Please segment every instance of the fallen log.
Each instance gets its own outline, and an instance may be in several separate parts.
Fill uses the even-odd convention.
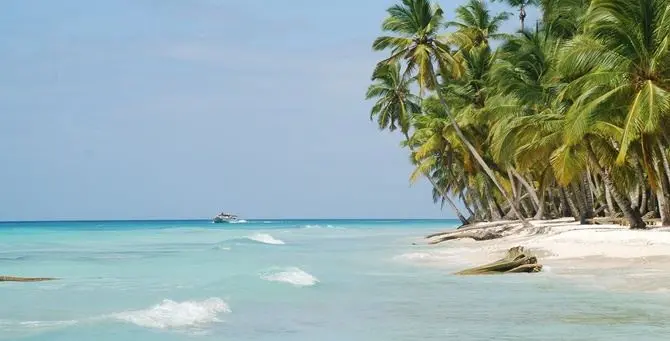
[[[542,267],[537,261],[536,257],[528,252],[521,246],[517,246],[508,250],[505,257],[495,262],[477,267],[464,270],[456,273],[456,275],[472,275],[491,274],[508,273],[537,272],[541,271]]]
[[[504,273],[528,273],[541,272],[542,268],[542,264],[525,264],[510,270],[509,270]]]
[[[468,238],[477,241],[482,241],[502,238],[515,233],[518,229],[523,229],[522,225],[518,223],[508,223],[503,225],[499,225],[452,231],[439,234],[435,234],[425,238],[429,239],[427,243],[432,245],[451,240]]]
[[[436,244],[450,240],[470,238],[476,241],[482,241],[502,238],[503,236],[502,234],[495,231],[473,231],[471,232],[466,232],[443,235],[438,238],[429,241],[428,244]]]
[[[24,277],[4,276],[0,276],[0,282],[35,282],[46,281],[57,280],[57,278],[37,277]]]
[[[510,220],[512,221],[489,222],[472,224],[468,225],[464,225],[456,229],[449,231],[444,231],[431,234],[426,236],[425,238],[428,239],[440,236],[466,232],[469,231],[475,231],[480,230],[493,229],[501,227],[507,227],[515,224],[519,224],[519,221]]]

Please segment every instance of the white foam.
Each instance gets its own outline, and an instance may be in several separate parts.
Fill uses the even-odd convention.
[[[47,321],[18,321],[0,320],[0,326],[15,327],[21,327],[31,329],[45,329],[50,328],[65,327],[77,324],[78,322],[77,320]]]
[[[407,253],[399,255],[393,258],[400,260],[417,261],[437,261],[441,259],[440,257],[434,254],[423,252],[414,252],[410,253]]]
[[[274,272],[263,274],[261,274],[261,278],[268,281],[289,283],[295,286],[312,286],[318,283],[319,281],[317,278],[299,268],[295,267],[290,267],[292,268],[287,268],[281,271]]]
[[[336,226],[330,225],[321,225],[315,224],[317,225],[313,225],[307,224],[309,225],[306,225],[302,228],[309,229],[317,229],[328,228],[333,229],[331,228],[336,228]]]
[[[247,220],[241,219],[242,220],[230,221],[231,225],[232,224],[247,223]]]
[[[279,245],[286,244],[281,240],[277,239],[272,236],[268,234],[262,233],[257,233],[253,235],[246,238],[248,238],[248,239],[262,243],[266,244]]]
[[[220,322],[217,316],[221,313],[230,313],[231,311],[228,305],[220,298],[213,297],[202,301],[191,301],[177,302],[166,299],[159,304],[148,309],[123,312],[110,315],[114,318],[144,327],[161,329],[172,328],[179,328],[196,326],[213,322]]]

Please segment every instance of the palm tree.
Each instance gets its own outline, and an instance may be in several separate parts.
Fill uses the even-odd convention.
[[[399,63],[391,63],[375,69],[372,79],[374,83],[370,85],[366,94],[366,99],[377,99],[371,110],[370,119],[372,120],[376,117],[380,130],[385,130],[394,131],[399,127],[406,140],[409,140],[409,131],[413,117],[421,113],[420,98],[410,92],[410,87],[413,79],[404,78]],[[467,224],[468,220],[464,216],[442,187],[435,183],[434,180],[427,172],[424,174],[431,183],[436,191],[442,196],[444,201],[448,202],[463,224]],[[413,147],[408,144],[410,149]]]
[[[450,123],[433,116],[434,112],[429,109],[424,109],[424,114],[417,117],[414,123],[415,130],[412,135],[405,143],[412,151],[410,160],[416,167],[409,180],[412,184],[418,179],[419,175],[423,175],[429,179],[434,188],[433,197],[435,201],[446,202],[465,225],[468,221],[452,200],[449,195],[458,183],[461,173],[452,170],[455,165],[454,148],[451,142],[444,134]]]
[[[561,67],[563,73],[574,80],[566,91],[567,96],[574,96],[574,104],[569,113],[571,123],[570,140],[581,141],[590,134],[594,122],[601,120],[601,129],[606,129],[613,148],[617,152],[616,165],[623,166],[630,158],[632,148],[642,150],[638,155],[652,175],[654,167],[646,155],[665,155],[666,139],[662,121],[670,115],[670,51],[667,46],[670,39],[670,5],[667,0],[593,0],[584,24],[584,34],[574,38],[562,56]],[[634,212],[626,212],[630,210],[629,203],[620,207],[629,218],[632,227],[644,227]],[[603,179],[607,183],[611,166],[601,164]],[[589,153],[591,159],[598,155]],[[669,174],[656,174],[663,177]],[[625,202],[626,197],[619,194]]]
[[[544,29],[536,32],[522,31],[504,43],[499,50],[500,58],[497,59],[491,74],[492,84],[491,88],[495,89],[485,109],[489,113],[489,119],[492,123],[488,133],[491,143],[491,153],[498,164],[510,165],[510,172],[526,189],[537,208],[536,218],[541,218],[544,214],[544,192],[543,185],[554,181],[548,162],[551,153],[561,144],[563,121],[561,109],[554,101],[557,90],[560,86],[553,75],[559,45]],[[537,181],[537,191],[531,184],[534,177]],[[532,181],[527,181],[523,175],[530,177]]]
[[[366,100],[377,99],[371,110],[370,119],[372,120],[376,117],[380,130],[386,130],[395,131],[399,126],[403,135],[408,138],[411,121],[413,115],[420,113],[420,98],[410,92],[411,79],[403,78],[400,69],[400,63],[392,63],[378,69],[374,72],[372,79],[374,82],[368,89],[366,95]]]
[[[509,6],[514,7],[519,9],[519,18],[521,26],[521,31],[525,31],[525,20],[527,16],[526,8],[530,6],[535,6],[539,5],[539,0],[497,0],[502,2],[503,1],[509,5]]]
[[[436,92],[458,137],[467,148],[504,197],[517,217],[524,225],[528,224],[512,203],[511,199],[497,179],[493,171],[461,130],[452,114],[442,93],[435,66],[439,69],[442,77],[446,79],[450,75],[456,79],[460,75],[462,67],[458,60],[453,56],[449,47],[437,34],[443,20],[443,12],[439,6],[432,4],[430,0],[402,0],[402,4],[392,6],[387,11],[389,15],[382,24],[382,30],[397,34],[399,36],[383,36],[376,39],[373,44],[373,49],[377,51],[391,49],[391,57],[379,63],[378,67],[404,59],[407,64],[407,73],[415,73],[420,89],[437,90]]]
[[[510,13],[503,12],[492,17],[485,3],[479,0],[469,0],[467,4],[462,6],[457,7],[456,12],[457,21],[450,21],[445,24],[447,28],[453,27],[458,30],[450,35],[449,41],[463,49],[469,49],[473,47],[478,47],[482,45],[488,46],[491,39],[496,40],[507,38],[508,34],[499,33],[500,27],[504,21],[509,18]]]
[[[541,20],[554,37],[564,39],[569,39],[580,33],[583,29],[583,20],[592,0],[541,0],[542,15]]]

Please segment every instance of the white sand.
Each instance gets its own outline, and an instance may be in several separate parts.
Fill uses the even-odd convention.
[[[670,291],[670,231],[666,229],[635,231],[616,225],[581,225],[568,219],[547,221],[533,221],[532,224],[543,229],[541,234],[514,236],[496,240],[478,242],[468,239],[445,242],[431,247],[429,254],[434,258],[415,255],[417,259],[423,260],[448,261],[452,264],[459,264],[465,267],[479,265],[499,259],[509,247],[521,245],[537,255],[540,263],[544,265],[546,272],[567,278],[580,280],[585,283],[608,289],[660,292]]]

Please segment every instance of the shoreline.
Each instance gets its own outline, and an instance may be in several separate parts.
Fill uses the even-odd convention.
[[[535,255],[544,267],[542,272],[609,290],[632,292],[670,292],[670,228],[659,228],[648,230],[634,230],[618,225],[581,225],[570,218],[550,220],[531,221],[532,225],[542,233],[519,233],[492,240],[478,241],[471,239],[459,239],[446,241],[435,245],[427,245],[426,249],[430,253],[425,255],[415,254],[416,258],[428,258],[432,257],[436,260],[447,261],[464,268],[478,266],[497,260],[511,247],[522,246]],[[492,223],[481,223],[475,226],[491,226]]]

